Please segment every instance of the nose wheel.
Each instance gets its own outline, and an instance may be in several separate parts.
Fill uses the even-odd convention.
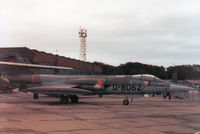
[[[123,102],[124,105],[128,105],[129,104],[129,100],[127,99],[126,98]]]

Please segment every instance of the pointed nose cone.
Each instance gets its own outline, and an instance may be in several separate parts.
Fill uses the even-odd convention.
[[[170,90],[173,91],[184,91],[193,90],[196,89],[191,87],[185,86],[184,86],[176,84],[171,84],[170,86]]]

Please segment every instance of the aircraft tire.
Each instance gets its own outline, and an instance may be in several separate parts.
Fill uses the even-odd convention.
[[[63,104],[67,104],[69,100],[68,96],[62,95],[60,97],[60,103]]]
[[[124,105],[128,105],[129,104],[129,100],[125,99],[123,102]]]
[[[70,98],[72,103],[78,103],[79,98],[77,98],[79,97],[75,95],[71,95]]]

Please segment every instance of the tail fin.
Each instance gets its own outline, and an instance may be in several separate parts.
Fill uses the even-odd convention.
[[[0,54],[0,69],[1,73],[12,75],[25,74],[36,74],[34,73],[39,72],[43,69],[50,70],[49,72],[53,72],[55,71],[58,70],[69,70],[73,69],[73,68],[57,66],[51,66],[45,65],[31,64],[31,62],[27,59],[22,57],[17,53],[11,53],[7,54]],[[45,71],[47,72],[49,71]],[[53,71],[52,70],[55,70]]]
[[[0,54],[0,61],[11,62],[22,63],[26,63],[30,64],[30,61],[28,59],[21,57],[18,53],[14,52],[6,54]]]

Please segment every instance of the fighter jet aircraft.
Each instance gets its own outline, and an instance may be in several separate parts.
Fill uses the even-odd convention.
[[[1,85],[9,87],[19,87],[20,91],[27,92],[33,92],[33,99],[38,99],[40,94],[55,95],[60,97],[60,103],[68,103],[70,98],[72,103],[77,103],[79,99],[78,95],[99,95],[100,98],[104,95],[108,95],[112,94],[119,95],[123,95],[126,97],[123,101],[123,105],[128,105],[130,97],[138,96],[142,96],[145,94],[164,94],[164,98],[169,97],[170,100],[172,92],[181,91],[185,92],[193,88],[182,86],[176,84],[170,83],[160,79],[152,75],[147,74],[131,75],[104,76],[99,75],[93,76],[95,75],[61,75],[27,74],[22,74],[14,75],[11,74],[7,75],[2,75],[0,78],[0,88],[6,88]],[[53,66],[48,66],[29,64],[18,63],[0,62],[0,66],[14,66],[19,67],[17,66],[32,68],[44,68],[61,69],[68,70],[73,68]]]

